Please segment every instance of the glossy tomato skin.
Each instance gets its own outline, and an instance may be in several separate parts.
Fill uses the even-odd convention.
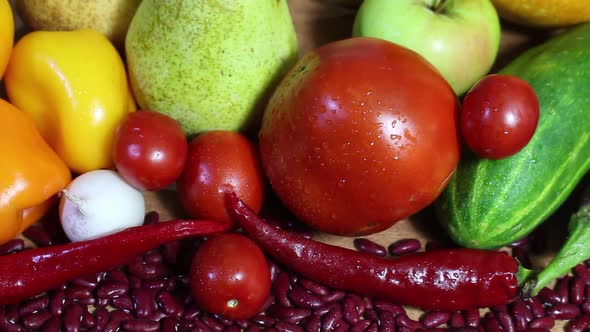
[[[183,170],[187,156],[188,144],[184,133],[178,122],[165,114],[146,110],[141,110],[129,114],[117,129],[114,140],[113,159],[117,170],[128,183],[141,190],[159,190],[172,184],[180,175]]]
[[[463,109],[461,113],[461,134],[465,142],[473,152],[482,158],[499,159],[514,155],[527,145],[536,130],[539,118],[539,102],[535,91],[527,82],[515,76],[499,74],[492,74],[483,78],[475,84],[465,96],[463,103]]]
[[[431,65],[416,53],[392,43],[370,37],[359,37],[328,44],[305,56],[283,80],[273,95],[265,112],[259,136],[261,155],[265,171],[274,190],[283,202],[296,216],[318,230],[339,235],[356,236],[378,232],[424,208],[439,195],[457,166],[460,151],[457,125],[458,101],[451,87]]]
[[[199,306],[208,311],[232,319],[248,319],[259,313],[262,306],[270,295],[271,281],[269,266],[261,249],[251,239],[236,233],[225,233],[212,237],[200,245],[193,257],[190,274],[190,281],[191,291],[194,299]]]
[[[177,182],[177,189],[183,206],[192,217],[210,219],[226,222],[234,222],[226,210],[223,192],[230,190],[234,190],[242,200],[248,204],[254,211],[259,212],[264,202],[264,177],[257,148],[246,136],[237,132],[221,130],[216,130],[201,134],[190,141],[189,146],[188,158],[183,172]]]

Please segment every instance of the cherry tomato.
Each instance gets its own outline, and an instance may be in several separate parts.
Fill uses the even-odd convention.
[[[135,187],[141,190],[158,190],[170,185],[179,177],[184,167],[187,155],[188,145],[184,132],[177,121],[167,115],[153,111],[141,110],[129,114],[117,129],[114,141],[113,159],[117,170],[125,180]]]
[[[249,319],[258,313],[270,294],[271,282],[270,270],[266,259],[260,248],[251,239],[236,233],[224,233],[212,237],[200,245],[193,258],[190,273],[190,283],[193,298],[198,305],[209,312],[221,315],[230,319]]]
[[[461,133],[466,145],[480,157],[494,159],[504,158],[513,155],[526,146],[534,134],[539,120],[539,105],[536,93],[532,87],[525,81],[515,76],[499,74],[492,74],[483,78],[475,84],[465,96],[463,103],[463,110],[461,114]]]
[[[428,206],[440,194],[458,164],[460,148],[457,123],[459,105],[455,94],[443,77],[424,59],[416,53],[393,43],[374,38],[357,37],[328,44],[303,57],[276,89],[265,112],[259,138],[262,162],[267,176],[274,190],[285,205],[301,220],[322,231],[343,235],[360,235],[378,232]]]
[[[188,156],[184,171],[177,182],[177,188],[183,206],[193,218],[201,218],[217,220],[227,222],[234,222],[226,210],[224,197],[223,193],[227,190],[234,190],[254,211],[259,212],[263,204],[264,198],[264,177],[256,148],[245,136],[237,132],[218,130],[204,133],[196,137],[190,142]]]

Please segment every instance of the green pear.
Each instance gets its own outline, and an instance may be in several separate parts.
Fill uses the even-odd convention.
[[[230,130],[246,132],[257,130],[262,112],[270,95],[278,82],[297,61],[298,45],[295,30],[286,0],[196,0],[174,1],[144,0],[138,9],[130,25],[126,41],[126,56],[131,85],[137,101],[141,108],[164,113],[176,119],[189,137],[210,130]]]
[[[126,33],[130,22],[141,0],[86,0],[82,1],[60,0],[15,0],[14,4],[19,15],[26,26],[33,30],[75,30],[89,28],[97,30],[105,35],[119,48],[123,48]]]

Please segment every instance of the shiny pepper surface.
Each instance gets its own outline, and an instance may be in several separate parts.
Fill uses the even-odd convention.
[[[8,0],[0,0],[0,79],[1,79],[5,70],[10,57],[10,54],[13,47],[14,37],[14,21],[12,11],[10,4]]]
[[[31,114],[42,135],[74,173],[82,173],[96,169],[113,167],[112,150],[115,129],[126,115],[135,109],[130,93],[124,64],[119,54],[107,38],[94,30],[78,30],[76,31],[38,31],[29,33],[17,42],[5,75],[5,85],[10,101],[20,109]]]
[[[70,171],[66,165],[42,138],[30,116],[16,108],[4,100],[0,99],[0,153],[3,157],[0,166],[0,243],[4,243],[14,237],[45,214],[55,199],[57,193],[67,186],[71,179]]]

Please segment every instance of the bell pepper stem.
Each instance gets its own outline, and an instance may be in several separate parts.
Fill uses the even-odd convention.
[[[77,196],[73,194],[66,189],[62,189],[62,193],[72,204],[76,209],[82,216],[86,216],[87,212],[85,208],[85,203]]]

